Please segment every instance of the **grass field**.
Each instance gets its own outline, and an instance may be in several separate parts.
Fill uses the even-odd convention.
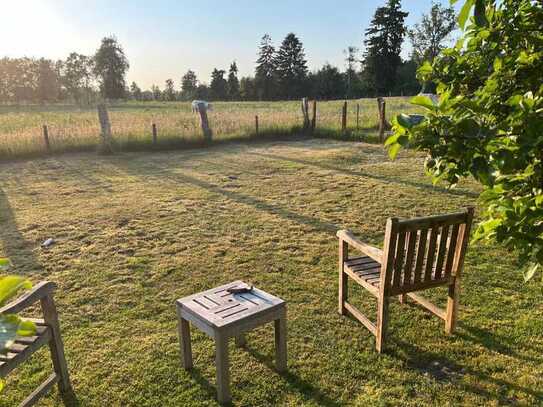
[[[62,106],[0,106],[0,159],[9,159],[19,157],[43,155],[46,150],[41,129],[45,123],[48,127],[52,152],[93,150],[98,146],[100,130],[95,107],[83,108]],[[119,149],[125,151],[189,147],[202,142],[199,118],[197,114],[192,113],[190,103],[163,102],[141,103],[112,104],[109,108],[113,134]],[[214,133],[214,140],[218,141],[253,138],[255,134],[255,115],[259,116],[259,136],[282,136],[299,132],[303,120],[299,101],[287,102],[214,102],[214,111],[209,113],[210,124]],[[371,137],[375,132],[378,121],[377,104],[374,98],[348,102],[348,127],[352,137],[360,139]],[[319,102],[317,128],[321,136],[340,136],[342,101]],[[400,112],[412,112],[417,110],[408,103],[408,98],[388,98],[387,103],[389,117]],[[151,143],[151,123],[156,123],[158,130],[158,144],[155,148]],[[356,103],[360,104],[359,130],[356,127]]]
[[[196,330],[192,336],[196,370],[189,374],[180,367],[174,299],[236,279],[244,279],[288,301],[288,373],[279,376],[273,369],[273,329],[270,325],[248,334],[249,350],[231,350],[233,404],[246,406],[437,405],[539,405],[543,399],[543,315],[540,284],[524,284],[512,254],[497,246],[472,245],[467,255],[461,298],[460,323],[456,336],[446,337],[442,322],[416,306],[391,303],[389,353],[377,355],[372,335],[356,321],[337,315],[337,229],[347,227],[371,243],[380,245],[387,216],[407,217],[451,211],[475,202],[478,187],[468,181],[452,193],[431,186],[422,169],[422,156],[408,150],[396,162],[389,162],[382,148],[371,144],[314,139],[214,146],[204,150],[114,155],[79,154],[0,164],[0,255],[11,256],[17,271],[36,281],[47,278],[60,284],[57,297],[71,377],[81,406],[214,406],[214,343]],[[13,406],[48,374],[46,352],[41,353],[9,379],[0,406]],[[355,304],[373,313],[377,310],[373,298],[356,288],[352,292]],[[47,237],[54,237],[58,243],[46,251],[38,247]],[[44,406],[61,405],[55,392],[42,401]],[[445,294],[442,289],[427,294],[443,306]]]

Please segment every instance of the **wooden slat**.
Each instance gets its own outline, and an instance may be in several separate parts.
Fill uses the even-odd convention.
[[[384,248],[384,255],[387,259],[383,259],[382,268],[381,287],[380,285],[381,296],[386,295],[391,285],[391,281],[393,273],[394,263],[394,256],[396,251],[398,236],[398,218],[389,218],[386,225]]]
[[[413,269],[413,263],[415,256],[415,247],[417,240],[418,235],[417,231],[410,231],[408,237],[408,242],[407,247],[406,260],[404,270],[404,277],[401,285],[407,285],[411,284]]]
[[[449,234],[449,226],[445,226],[441,228],[441,233],[439,241],[438,256],[436,262],[434,278],[435,280],[439,280],[443,273],[443,266],[445,257],[447,250],[446,251],[447,242]]]
[[[7,362],[3,365],[0,365],[0,377],[4,377],[8,374],[23,362],[29,357],[38,349],[42,346],[48,343],[51,338],[51,330],[46,327],[37,327],[40,328],[45,328],[39,336],[37,336],[35,341],[25,346],[25,349],[18,353],[9,352],[5,355],[0,354],[0,360]]]
[[[449,241],[449,246],[447,252],[447,258],[444,271],[444,276],[448,278],[451,274],[452,269],[454,260],[454,257],[458,240],[458,235],[460,226],[459,224],[455,224],[452,229],[451,235]]]
[[[465,223],[467,214],[464,212],[460,212],[451,214],[439,215],[426,217],[416,218],[405,220],[400,221],[398,225],[399,231],[409,231],[423,229],[432,229],[436,227],[444,226],[459,223]]]
[[[345,263],[350,266],[359,265],[370,263],[377,263],[377,262],[368,256],[362,256],[364,257],[360,257],[352,258],[346,261]]]
[[[379,292],[377,288],[369,283],[363,278],[361,277],[351,270],[347,268],[344,272],[356,282],[369,291],[372,295],[377,296],[379,295]]]
[[[430,238],[428,244],[428,249],[427,253],[425,270],[424,281],[428,282],[432,280],[432,274],[434,262],[437,239],[438,234],[439,230],[438,228],[431,229]]]
[[[375,337],[376,334],[376,328],[375,324],[371,321],[364,315],[354,307],[346,301],[345,306],[346,310],[355,318],[361,322],[364,326],[366,326]]]
[[[445,319],[446,313],[446,311],[432,303],[423,297],[419,295],[412,293],[408,293],[407,296],[431,312],[435,315],[442,319]]]
[[[381,268],[380,264],[376,262],[371,262],[373,263],[368,263],[360,265],[348,266],[347,267],[354,271],[358,272],[362,272],[368,270],[376,269],[380,269]]]
[[[55,373],[53,373],[21,403],[19,407],[28,407],[32,406],[43,396],[50,391],[53,386],[59,381],[59,376]]]
[[[406,232],[400,232],[398,235],[398,239],[396,252],[394,266],[394,271],[392,283],[392,287],[399,287],[401,282],[401,278],[404,260],[405,252],[405,244]]]
[[[414,285],[421,281],[426,250],[426,246],[428,233],[428,229],[422,229],[420,232],[419,242],[418,243],[416,259],[416,263],[414,271]]]

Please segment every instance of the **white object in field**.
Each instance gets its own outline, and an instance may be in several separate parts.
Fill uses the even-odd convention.
[[[199,112],[199,105],[202,104],[204,105],[207,111],[213,111],[213,109],[212,104],[206,101],[200,100],[193,100],[192,103],[192,111],[195,112]]]
[[[53,245],[55,242],[53,238],[49,238],[43,242],[41,246],[44,248],[47,248]]]
[[[420,93],[421,96],[425,96],[431,99],[434,104],[437,105],[439,104],[439,97],[437,94],[429,93]]]

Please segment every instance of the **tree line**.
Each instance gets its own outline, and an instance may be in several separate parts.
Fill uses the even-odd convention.
[[[408,13],[401,9],[401,0],[386,0],[385,4],[376,10],[370,25],[364,35],[362,54],[357,47],[351,46],[345,50],[345,70],[327,63],[317,70],[310,71],[303,44],[295,33],[288,33],[279,46],[274,46],[272,39],[267,33],[260,41],[254,75],[239,78],[237,62],[233,61],[227,70],[218,68],[213,69],[209,84],[199,80],[194,70],[189,70],[180,78],[179,89],[173,79],[167,79],[162,89],[155,84],[148,90],[143,90],[134,82],[128,85],[125,78],[129,67],[129,62],[121,46],[114,37],[105,37],[95,55],[89,56],[72,53],[63,61],[29,58],[0,58],[0,103],[73,101],[77,103],[90,103],[98,97],[113,99],[127,98],[142,101],[160,100],[165,101],[202,99],[207,100],[276,100],[295,99],[305,96],[320,99],[334,99],[417,94],[425,85],[428,92],[433,90],[427,85],[419,83],[416,77],[417,68],[425,61],[434,59],[444,47],[451,33],[456,27],[454,10],[443,6],[439,3],[432,3],[430,11],[422,16],[421,21],[409,30],[405,23]],[[412,50],[410,57],[403,61],[401,54],[406,36],[411,41]]]

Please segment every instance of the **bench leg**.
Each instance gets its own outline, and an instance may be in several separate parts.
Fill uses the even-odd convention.
[[[61,337],[60,326],[55,304],[53,299],[50,295],[41,299],[41,305],[45,322],[51,327],[52,337],[49,343],[49,346],[54,370],[59,379],[58,383],[59,391],[65,403],[70,401],[73,396],[73,391],[69,375],[67,364],[65,357],[63,342]]]
[[[348,276],[344,272],[344,263],[348,258],[348,244],[340,239],[339,244],[339,286],[338,301],[339,299],[338,310],[339,314],[346,315],[345,302],[347,301],[348,293]]]
[[[388,320],[388,314],[389,298],[381,296],[378,299],[378,311],[377,320],[376,343],[376,348],[379,353],[381,353],[384,351],[386,339]]]
[[[457,320],[457,315],[459,303],[459,285],[455,278],[455,282],[448,287],[448,298],[445,319],[445,330],[447,334],[453,334],[455,329]]]
[[[182,361],[184,369],[188,370],[192,369],[193,365],[192,350],[191,345],[190,326],[188,321],[180,317],[179,318],[179,331],[180,349],[182,357]]]
[[[236,336],[235,337],[235,345],[240,348],[245,347],[246,343],[246,338],[244,334],[240,334]]]
[[[228,337],[221,334],[217,334],[215,339],[216,347],[216,370],[217,392],[217,398],[220,403],[227,403],[231,401],[229,370],[228,340]]]
[[[276,367],[279,372],[284,372],[287,368],[287,333],[286,312],[284,316],[274,321],[275,327],[275,336],[276,358]]]
[[[407,298],[406,294],[400,294],[398,297],[400,303],[402,304],[406,304],[406,296]]]

